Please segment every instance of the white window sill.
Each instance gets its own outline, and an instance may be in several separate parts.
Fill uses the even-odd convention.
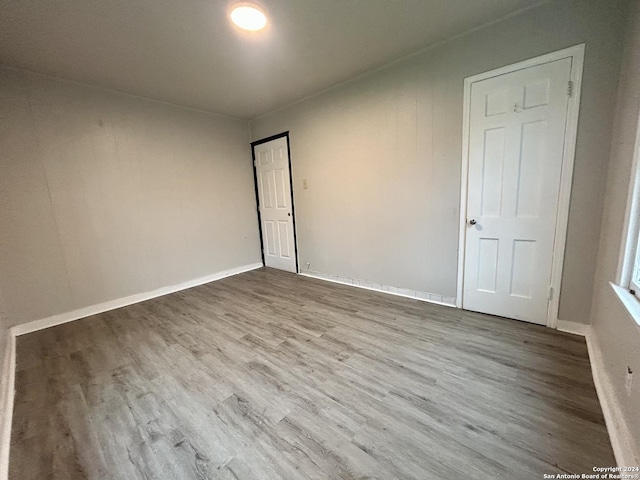
[[[627,310],[632,318],[635,320],[636,324],[640,327],[640,299],[631,293],[626,289],[620,286],[610,282],[612,288],[621,302]]]

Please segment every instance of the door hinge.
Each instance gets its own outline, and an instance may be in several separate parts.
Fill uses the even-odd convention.
[[[549,289],[549,293],[548,300],[552,300],[553,298],[553,296],[554,290],[552,286],[550,286]]]
[[[573,81],[569,80],[568,84],[567,93],[569,97],[571,97],[573,93]]]

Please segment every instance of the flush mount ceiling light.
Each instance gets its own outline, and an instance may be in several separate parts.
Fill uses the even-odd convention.
[[[231,9],[230,17],[234,24],[245,30],[252,31],[257,31],[263,29],[267,23],[267,18],[264,12],[255,6],[246,4],[241,4]]]

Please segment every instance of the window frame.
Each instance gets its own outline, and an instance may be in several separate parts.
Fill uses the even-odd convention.
[[[623,231],[624,235],[620,254],[618,272],[616,280],[617,286],[634,296],[635,300],[640,304],[640,113],[636,125],[636,132],[631,171],[631,179],[627,201],[625,224]]]

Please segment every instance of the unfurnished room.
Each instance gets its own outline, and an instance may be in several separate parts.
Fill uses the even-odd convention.
[[[0,480],[419,480],[640,479],[640,0],[0,0]]]

